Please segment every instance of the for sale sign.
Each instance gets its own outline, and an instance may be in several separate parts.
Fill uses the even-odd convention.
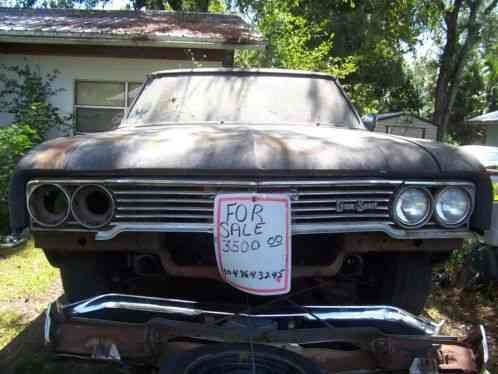
[[[234,287],[248,293],[259,295],[275,295],[284,294],[290,292],[291,274],[291,220],[290,201],[288,195],[278,194],[248,194],[218,194],[215,200],[214,219],[214,235],[217,264],[221,277]]]

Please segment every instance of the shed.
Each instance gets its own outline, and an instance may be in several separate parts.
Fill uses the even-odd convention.
[[[57,78],[53,84],[55,89],[63,89],[52,100],[64,115],[72,115],[75,127],[79,131],[95,132],[107,129],[111,123],[122,117],[147,74],[153,71],[175,68],[232,66],[235,48],[261,48],[264,44],[261,36],[237,15],[227,14],[150,11],[121,11],[62,9],[34,9],[0,8],[0,63],[10,66],[28,65],[40,70],[41,75],[57,71]],[[13,120],[9,114],[0,112],[0,125],[8,124]]]
[[[472,125],[481,126],[485,128],[486,133],[486,137],[485,144],[489,146],[498,146],[498,111],[494,111],[488,113],[477,116],[467,120],[466,123]]]
[[[377,124],[375,130],[377,132],[403,136],[416,138],[420,138],[433,140],[437,140],[437,126],[428,120],[420,117],[412,113],[406,112],[394,112],[390,113],[386,113],[377,115]]]

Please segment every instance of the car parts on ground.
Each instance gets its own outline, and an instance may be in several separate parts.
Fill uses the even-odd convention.
[[[210,305],[191,301],[116,294],[109,294],[67,305],[53,303],[47,311],[44,333],[46,343],[51,345],[58,355],[98,360],[133,363],[154,367],[175,368],[171,373],[218,373],[223,363],[226,373],[313,373],[318,366],[324,372],[363,372],[394,371],[414,373],[479,373],[488,361],[488,351],[484,327],[479,327],[464,339],[440,335],[440,325],[397,308],[388,306],[303,306],[293,303],[290,299],[249,307],[229,305]],[[183,366],[185,362],[194,362],[187,369]]]

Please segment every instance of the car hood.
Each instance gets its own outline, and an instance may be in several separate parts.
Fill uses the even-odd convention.
[[[439,144],[426,143],[359,130],[305,126],[183,125],[125,129],[105,133],[84,135],[56,139],[44,143],[25,156],[19,165],[20,169],[82,171],[109,171],[145,169],[193,170],[276,171],[303,170],[317,172],[325,171],[335,173],[379,175],[408,174],[420,175],[439,174],[449,161],[458,162],[460,171],[475,170],[475,164],[453,148]]]

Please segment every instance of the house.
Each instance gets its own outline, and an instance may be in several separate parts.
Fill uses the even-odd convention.
[[[485,145],[492,146],[498,146],[498,111],[494,111],[488,113],[477,116],[467,120],[466,123],[469,125],[473,125],[480,126],[484,127],[486,135]]]
[[[407,137],[420,138],[433,140],[437,140],[437,126],[428,120],[422,118],[414,114],[406,112],[394,112],[390,113],[380,114],[376,116],[377,123],[375,129],[376,132],[405,136]]]
[[[42,74],[58,71],[57,78],[53,83],[54,88],[64,90],[53,97],[53,102],[60,110],[63,115],[72,115],[76,131],[89,132],[105,130],[122,117],[148,73],[153,71],[176,68],[232,66],[235,48],[261,48],[263,44],[262,37],[237,15],[204,13],[180,13],[160,11],[116,11],[61,9],[34,9],[0,8],[0,63],[10,66],[28,64],[39,69]],[[13,117],[0,111],[0,125],[10,123]]]

